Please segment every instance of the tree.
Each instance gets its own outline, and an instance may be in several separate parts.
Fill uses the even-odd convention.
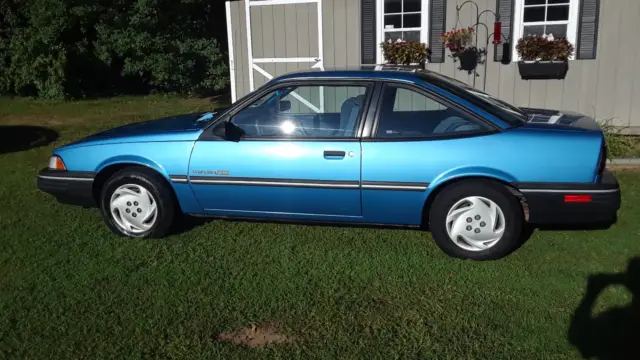
[[[0,6],[0,92],[51,98],[78,97],[138,92],[172,92],[188,95],[200,95],[223,90],[229,83],[225,56],[221,51],[217,37],[226,37],[219,30],[223,3],[213,5],[211,0],[4,0]]]

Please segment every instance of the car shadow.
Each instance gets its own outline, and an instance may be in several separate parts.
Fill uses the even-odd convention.
[[[174,228],[172,234],[177,235],[190,232],[196,228],[214,221],[222,221],[248,223],[284,224],[314,226],[323,227],[348,228],[363,228],[393,230],[408,230],[430,232],[427,226],[417,226],[413,227],[376,224],[340,223],[306,221],[282,219],[266,219],[231,217],[204,217],[200,216],[184,215]],[[511,253],[516,251],[524,245],[532,236],[536,229],[534,226],[525,225],[522,232],[518,243],[516,247],[512,249]]]
[[[186,233],[196,228],[204,225],[210,222],[217,221],[237,222],[241,223],[272,224],[281,224],[300,225],[324,227],[349,228],[370,228],[377,229],[400,230],[429,230],[416,227],[399,226],[376,224],[344,223],[339,223],[315,221],[309,221],[282,219],[252,218],[213,216],[201,216],[185,215],[174,229],[173,234],[179,234]]]
[[[561,224],[553,225],[555,224],[540,225],[536,225],[536,229],[543,231],[577,231],[581,230],[586,231],[592,231],[605,230],[609,229],[614,225],[615,221],[613,222],[598,222],[583,224]]]
[[[588,359],[607,360],[640,359],[640,256],[629,260],[626,272],[613,274],[607,274],[603,273],[592,275],[588,278],[585,295],[572,316],[568,336],[569,343],[578,349],[583,358]],[[592,315],[594,305],[600,295],[608,286],[621,285],[627,288],[632,293],[632,302],[627,306],[610,309],[596,316]]]
[[[18,125],[12,126],[0,126],[0,154],[19,152],[47,145],[51,143],[59,138],[59,134],[54,130],[47,128],[35,126]]]
[[[214,218],[195,216],[183,214],[180,219],[176,222],[171,231],[171,235],[179,235],[191,232],[193,230],[217,219]]]

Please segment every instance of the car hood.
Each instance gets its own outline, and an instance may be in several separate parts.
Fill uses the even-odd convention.
[[[80,146],[139,141],[187,141],[196,139],[204,127],[218,116],[222,112],[218,111],[216,112],[205,112],[177,115],[134,123],[114,128],[91,135],[74,143],[67,146]]]
[[[571,111],[534,108],[520,108],[528,115],[528,121],[524,126],[528,128],[545,129],[571,130],[594,131],[601,131],[601,128],[593,118],[577,112]]]

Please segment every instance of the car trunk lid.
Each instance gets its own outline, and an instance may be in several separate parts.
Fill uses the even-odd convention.
[[[564,111],[548,109],[532,108],[520,108],[528,115],[528,121],[524,126],[531,128],[543,129],[550,128],[561,130],[562,129],[569,129],[587,131],[593,131],[602,132],[601,128],[593,118],[577,112],[571,111]]]

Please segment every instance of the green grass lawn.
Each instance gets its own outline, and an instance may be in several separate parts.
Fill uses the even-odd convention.
[[[572,316],[584,295],[589,275],[624,272],[630,259],[640,255],[640,173],[624,172],[618,174],[623,190],[623,206],[618,224],[608,231],[536,232],[522,248],[502,261],[480,263],[450,259],[435,246],[428,233],[406,230],[359,229],[220,221],[209,221],[166,239],[149,242],[115,237],[104,226],[97,210],[63,206],[36,189],[36,173],[44,166],[53,147],[118,124],[174,113],[207,110],[214,106],[208,101],[152,97],[69,103],[56,103],[0,99],[0,124],[26,124],[46,126],[61,133],[56,143],[30,150],[0,155],[0,342],[0,359],[249,359],[258,358],[397,359],[578,359],[582,357],[567,338]],[[255,349],[218,340],[219,333],[268,324],[289,338],[290,342]],[[596,303],[595,314],[629,304],[632,295],[624,286],[608,286]],[[585,335],[580,344],[600,345]]]

